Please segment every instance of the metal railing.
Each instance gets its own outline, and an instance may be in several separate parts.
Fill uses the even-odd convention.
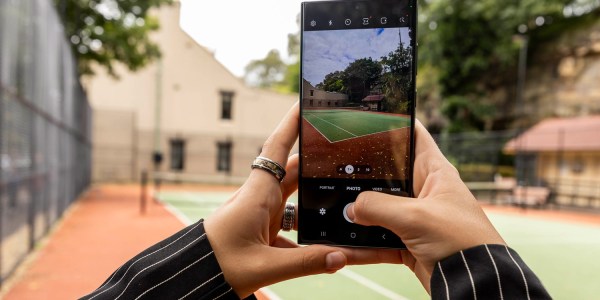
[[[552,189],[551,202],[554,204],[561,206],[580,207],[585,208],[600,209],[600,179],[596,180],[583,180],[560,178],[550,178],[546,180],[548,186]]]

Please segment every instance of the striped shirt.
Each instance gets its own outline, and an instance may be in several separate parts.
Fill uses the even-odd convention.
[[[210,299],[218,300],[240,299],[225,280],[204,230],[203,220],[191,225],[168,238],[145,250],[127,262],[113,273],[98,289],[82,298],[87,300],[116,299]],[[252,295],[249,299],[256,299]]]
[[[504,245],[481,245],[476,247],[461,251],[437,263],[431,278],[431,293],[432,299],[515,299],[551,299],[541,282],[515,251]]]
[[[86,300],[123,299],[199,299],[217,300],[240,299],[225,279],[206,235],[202,219],[175,234],[138,254],[119,268],[95,291],[81,298]],[[550,297],[537,277],[525,264],[516,252],[504,245],[482,245],[458,253],[438,262],[431,277],[431,299],[549,299]],[[248,299],[256,299],[252,294]]]

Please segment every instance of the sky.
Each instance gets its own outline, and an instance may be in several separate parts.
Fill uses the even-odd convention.
[[[309,31],[304,33],[304,40],[303,77],[312,84],[315,85],[323,81],[324,77],[328,74],[335,71],[342,71],[352,62],[358,59],[365,58],[370,58],[377,60],[393,51],[398,47],[399,41],[398,28],[388,28],[386,29],[363,29],[327,31]],[[408,33],[408,28],[401,29],[402,41],[405,47],[411,42]]]
[[[181,19],[181,27],[200,44],[215,53],[216,59],[237,76],[243,76],[245,67],[251,60],[264,58],[270,49],[278,49],[282,56],[287,59],[287,34],[300,31],[296,21],[299,13],[301,0],[231,0],[227,1],[215,0],[211,1],[201,0],[181,0],[182,4]]]

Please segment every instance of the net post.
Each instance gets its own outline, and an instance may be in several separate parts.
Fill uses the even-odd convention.
[[[140,214],[144,215],[146,212],[146,202],[147,196],[146,196],[148,177],[148,173],[146,170],[142,170],[141,175],[141,186],[140,207]]]

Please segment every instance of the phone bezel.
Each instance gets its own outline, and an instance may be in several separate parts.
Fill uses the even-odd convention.
[[[390,248],[405,249],[404,244],[392,247],[381,247],[368,245],[336,244],[326,242],[322,243],[313,241],[301,241],[302,224],[307,221],[302,218],[304,209],[302,203],[303,172],[302,153],[303,138],[302,137],[303,103],[302,99],[303,91],[303,65],[305,18],[305,5],[319,5],[320,3],[334,5],[347,5],[363,3],[392,2],[388,0],[379,1],[381,0],[353,0],[349,1],[339,0],[333,0],[329,1],[313,1],[301,3],[300,32],[300,84],[299,99],[300,115],[298,127],[299,127],[299,157],[298,190],[298,244],[321,244],[352,247],[385,248]],[[410,104],[410,116],[411,120],[410,133],[409,158],[410,170],[408,176],[408,191],[409,197],[414,197],[413,183],[415,152],[415,132],[417,92],[416,88],[418,49],[418,44],[416,40],[417,34],[417,20],[418,12],[417,5],[415,0],[408,0],[408,4],[412,4],[411,12],[413,16],[410,20],[408,28],[412,28],[411,44],[413,57],[412,72],[412,84],[411,91],[413,100]]]

